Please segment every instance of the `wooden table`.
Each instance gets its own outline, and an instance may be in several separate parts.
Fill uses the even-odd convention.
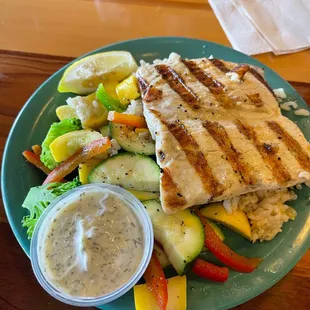
[[[148,36],[185,36],[209,40],[230,46],[228,41],[206,0],[108,0],[104,1],[94,0],[44,0],[0,0],[0,153],[1,159],[5,141],[15,117],[31,93],[48,77],[73,58],[93,49],[122,40]],[[58,302],[46,294],[37,283],[32,273],[30,263],[15,239],[9,226],[1,202],[0,209],[0,309],[7,310],[19,309],[23,310],[62,309],[75,309]],[[292,271],[273,287],[258,297],[237,308],[241,309],[306,309],[310,304],[310,252],[309,250]],[[310,105],[310,50],[299,53],[277,57],[271,54],[260,55],[256,57],[288,80]]]

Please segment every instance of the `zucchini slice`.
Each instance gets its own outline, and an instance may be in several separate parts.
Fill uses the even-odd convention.
[[[147,155],[155,155],[155,143],[152,139],[150,135],[145,136],[141,134],[136,133],[131,127],[124,125],[111,122],[110,125],[110,131],[111,135],[119,144],[123,149],[129,152]]]
[[[147,156],[130,153],[121,153],[110,157],[93,169],[88,178],[89,183],[107,183],[121,186],[127,189],[132,189],[142,191],[158,192],[159,190],[160,171],[158,166],[154,160]]]
[[[147,210],[152,222],[155,238],[163,247],[168,259],[179,274],[183,274],[187,264],[194,260],[200,253],[203,247],[205,237],[204,228],[199,218],[188,209],[180,211],[174,214],[167,214],[163,212],[161,205],[157,200],[151,200],[145,201],[143,203]]]

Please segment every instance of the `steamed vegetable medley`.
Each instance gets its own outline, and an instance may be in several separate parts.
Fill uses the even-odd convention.
[[[186,210],[170,215],[163,213],[159,198],[159,190],[160,170],[155,160],[155,143],[152,139],[143,115],[140,93],[136,76],[137,64],[130,53],[118,51],[96,54],[77,61],[67,68],[59,84],[58,91],[64,93],[71,92],[77,95],[67,97],[66,105],[61,105],[55,110],[59,121],[51,125],[40,145],[34,145],[31,151],[24,151],[23,155],[29,162],[41,170],[47,176],[42,185],[31,188],[22,206],[30,211],[23,219],[21,224],[26,228],[28,237],[31,238],[37,221],[48,205],[59,196],[82,184],[103,182],[120,186],[126,189],[142,201],[151,218],[156,239],[152,258],[144,276],[146,283],[134,287],[136,309],[177,309],[186,309],[186,277],[182,275],[191,270],[199,276],[213,281],[224,282],[228,279],[229,268],[242,272],[251,272],[260,264],[260,259],[254,258],[249,259],[235,253],[223,242],[225,238],[220,228],[211,219],[228,227],[249,239],[251,232],[247,217],[241,212],[231,218],[224,210],[222,204],[216,204],[209,208]],[[209,251],[227,267],[220,267],[197,257],[203,251]],[[162,268],[172,266],[180,276],[169,279],[168,285]]]

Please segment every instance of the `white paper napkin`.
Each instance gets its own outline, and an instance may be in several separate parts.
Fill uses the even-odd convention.
[[[273,51],[276,55],[296,52],[310,47],[310,0],[208,0],[211,6],[232,45],[235,49],[245,53],[251,55]]]

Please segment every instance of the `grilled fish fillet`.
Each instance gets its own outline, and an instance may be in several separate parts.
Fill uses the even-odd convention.
[[[296,185],[310,180],[310,146],[297,126],[281,114],[277,100],[261,74],[256,68],[215,59],[197,59],[191,60],[183,59],[173,52],[168,59],[151,64],[142,63],[138,70],[137,75],[141,89],[144,113],[149,129],[156,143],[156,157],[161,170],[161,180],[160,189],[162,206],[166,213],[173,213],[191,206],[228,199],[243,194],[260,190],[269,190]]]

